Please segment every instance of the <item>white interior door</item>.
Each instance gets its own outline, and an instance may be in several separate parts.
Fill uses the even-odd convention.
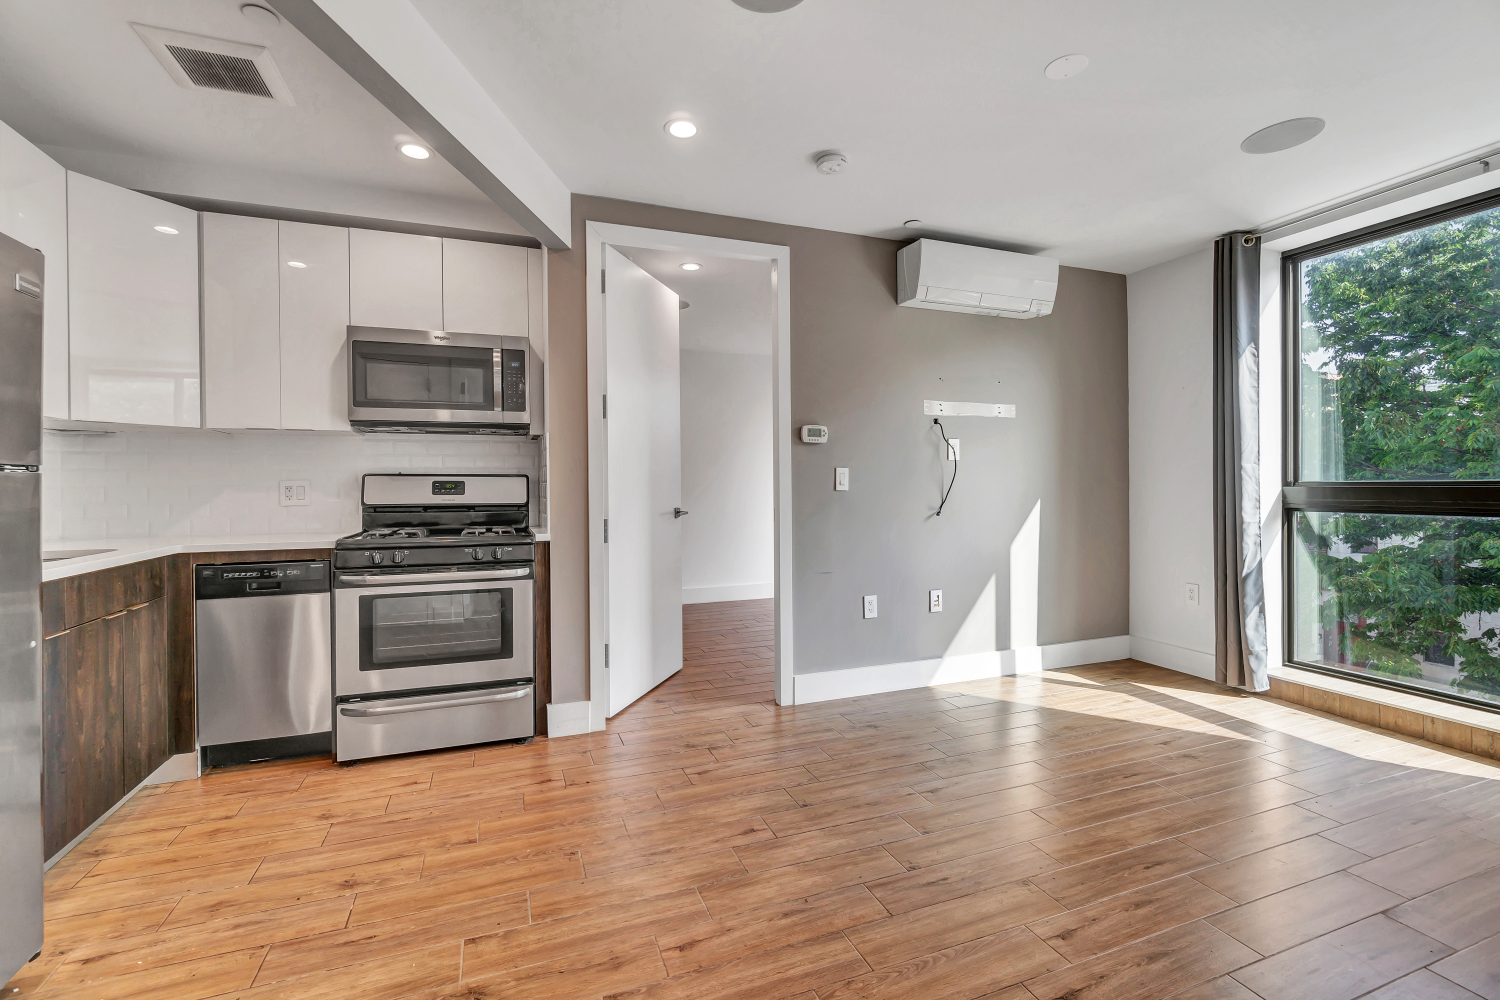
[[[607,419],[606,515],[607,519],[609,716],[615,715],[682,667],[681,531],[673,510],[681,503],[681,467],[678,296],[612,247],[606,246],[604,303]]]

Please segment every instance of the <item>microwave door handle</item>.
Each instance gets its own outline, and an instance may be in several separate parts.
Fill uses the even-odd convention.
[[[528,567],[484,571],[395,574],[340,574],[337,579],[340,584],[353,585],[406,585],[420,583],[460,582],[525,578],[532,570]]]
[[[487,692],[459,697],[436,698],[404,701],[395,704],[379,705],[346,704],[339,707],[340,715],[352,718],[368,718],[495,703],[522,699],[529,696],[531,690],[528,686],[520,689],[501,692]]]

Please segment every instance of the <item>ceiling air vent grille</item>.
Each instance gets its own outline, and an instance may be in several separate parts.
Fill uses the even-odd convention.
[[[251,59],[174,45],[166,45],[167,49],[195,86],[215,89],[269,98],[274,96]]]
[[[157,27],[133,23],[132,26],[176,83],[186,89],[208,89],[271,99],[288,106],[295,103],[267,48],[263,46],[220,39]]]

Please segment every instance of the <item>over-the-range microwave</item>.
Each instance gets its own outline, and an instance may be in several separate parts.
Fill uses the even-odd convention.
[[[350,326],[347,331],[350,422],[357,431],[523,435],[538,439],[543,434],[542,365],[528,338],[466,333]]]

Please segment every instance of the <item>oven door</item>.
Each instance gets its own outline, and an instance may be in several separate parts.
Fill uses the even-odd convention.
[[[533,675],[533,568],[529,565],[472,571],[393,574],[340,573],[335,580],[335,694],[339,697],[530,679]]]

